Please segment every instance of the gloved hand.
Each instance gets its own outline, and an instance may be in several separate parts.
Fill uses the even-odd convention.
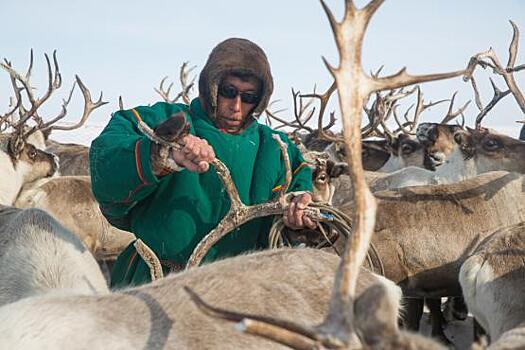
[[[180,112],[170,117],[165,121],[158,125],[154,130],[156,135],[167,141],[179,143],[183,147],[179,150],[152,142],[151,153],[151,158],[152,170],[156,176],[163,176],[175,171],[179,171],[185,168],[191,171],[200,173],[205,172],[209,169],[209,163],[215,159],[215,154],[212,148],[206,140],[195,136],[188,133],[189,127],[185,119],[184,113]]]

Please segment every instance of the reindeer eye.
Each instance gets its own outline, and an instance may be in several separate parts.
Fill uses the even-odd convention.
[[[501,143],[497,140],[493,139],[488,139],[483,142],[483,146],[486,150],[491,151],[497,150],[498,149],[502,147]]]
[[[28,152],[28,157],[31,159],[35,159],[37,155],[37,151],[34,149],[30,149]]]
[[[317,180],[320,182],[325,182],[327,178],[326,174],[321,174],[323,175],[318,176]]]
[[[414,147],[411,146],[413,145],[408,144],[404,144],[401,146],[401,150],[404,155],[407,155],[413,152],[414,151]]]

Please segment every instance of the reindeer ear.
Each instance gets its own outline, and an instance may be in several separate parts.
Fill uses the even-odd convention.
[[[19,157],[21,152],[24,147],[25,143],[22,138],[17,135],[14,135],[9,139],[8,148],[9,153],[11,157],[11,158],[16,159]]]
[[[52,128],[47,128],[42,131],[43,137],[44,135],[44,139],[46,142],[49,138],[52,131]]]

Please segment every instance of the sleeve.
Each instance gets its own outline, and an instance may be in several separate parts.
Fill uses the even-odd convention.
[[[138,128],[138,121],[141,120],[152,128],[174,113],[183,110],[183,105],[172,105],[165,103],[158,103],[150,107],[139,107],[129,110],[115,112],[107,126],[98,137],[94,139],[91,145],[89,155],[90,169],[93,194],[99,203],[102,212],[109,222],[122,229],[129,229],[129,221],[126,216],[136,204],[157,189],[159,180],[153,173],[150,161],[150,152],[151,142]]]

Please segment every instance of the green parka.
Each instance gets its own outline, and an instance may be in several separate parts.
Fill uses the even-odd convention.
[[[191,126],[190,133],[207,140],[220,160],[228,167],[241,199],[247,206],[271,200],[284,180],[285,169],[280,150],[272,135],[278,133],[287,144],[294,175],[289,191],[311,191],[311,172],[295,145],[282,133],[260,124],[254,119],[248,127],[239,134],[227,134],[216,128],[197,98],[192,101],[190,106],[160,102],[150,107],[144,106],[129,110],[115,112],[106,128],[92,143],[90,150],[90,167],[93,192],[104,214],[113,225],[132,232],[146,243],[161,259],[184,265],[199,241],[220,222],[230,207],[230,201],[213,167],[205,173],[199,174],[184,170],[159,178],[153,174],[150,162],[150,140],[138,130],[137,124],[140,119],[153,128],[176,112],[184,111]],[[273,217],[266,217],[250,221],[229,234],[216,244],[206,256],[205,261],[236,255],[246,251],[264,248],[268,246],[267,235]],[[118,286],[142,284],[150,280],[148,268],[131,244],[118,258],[112,274],[112,286]]]

